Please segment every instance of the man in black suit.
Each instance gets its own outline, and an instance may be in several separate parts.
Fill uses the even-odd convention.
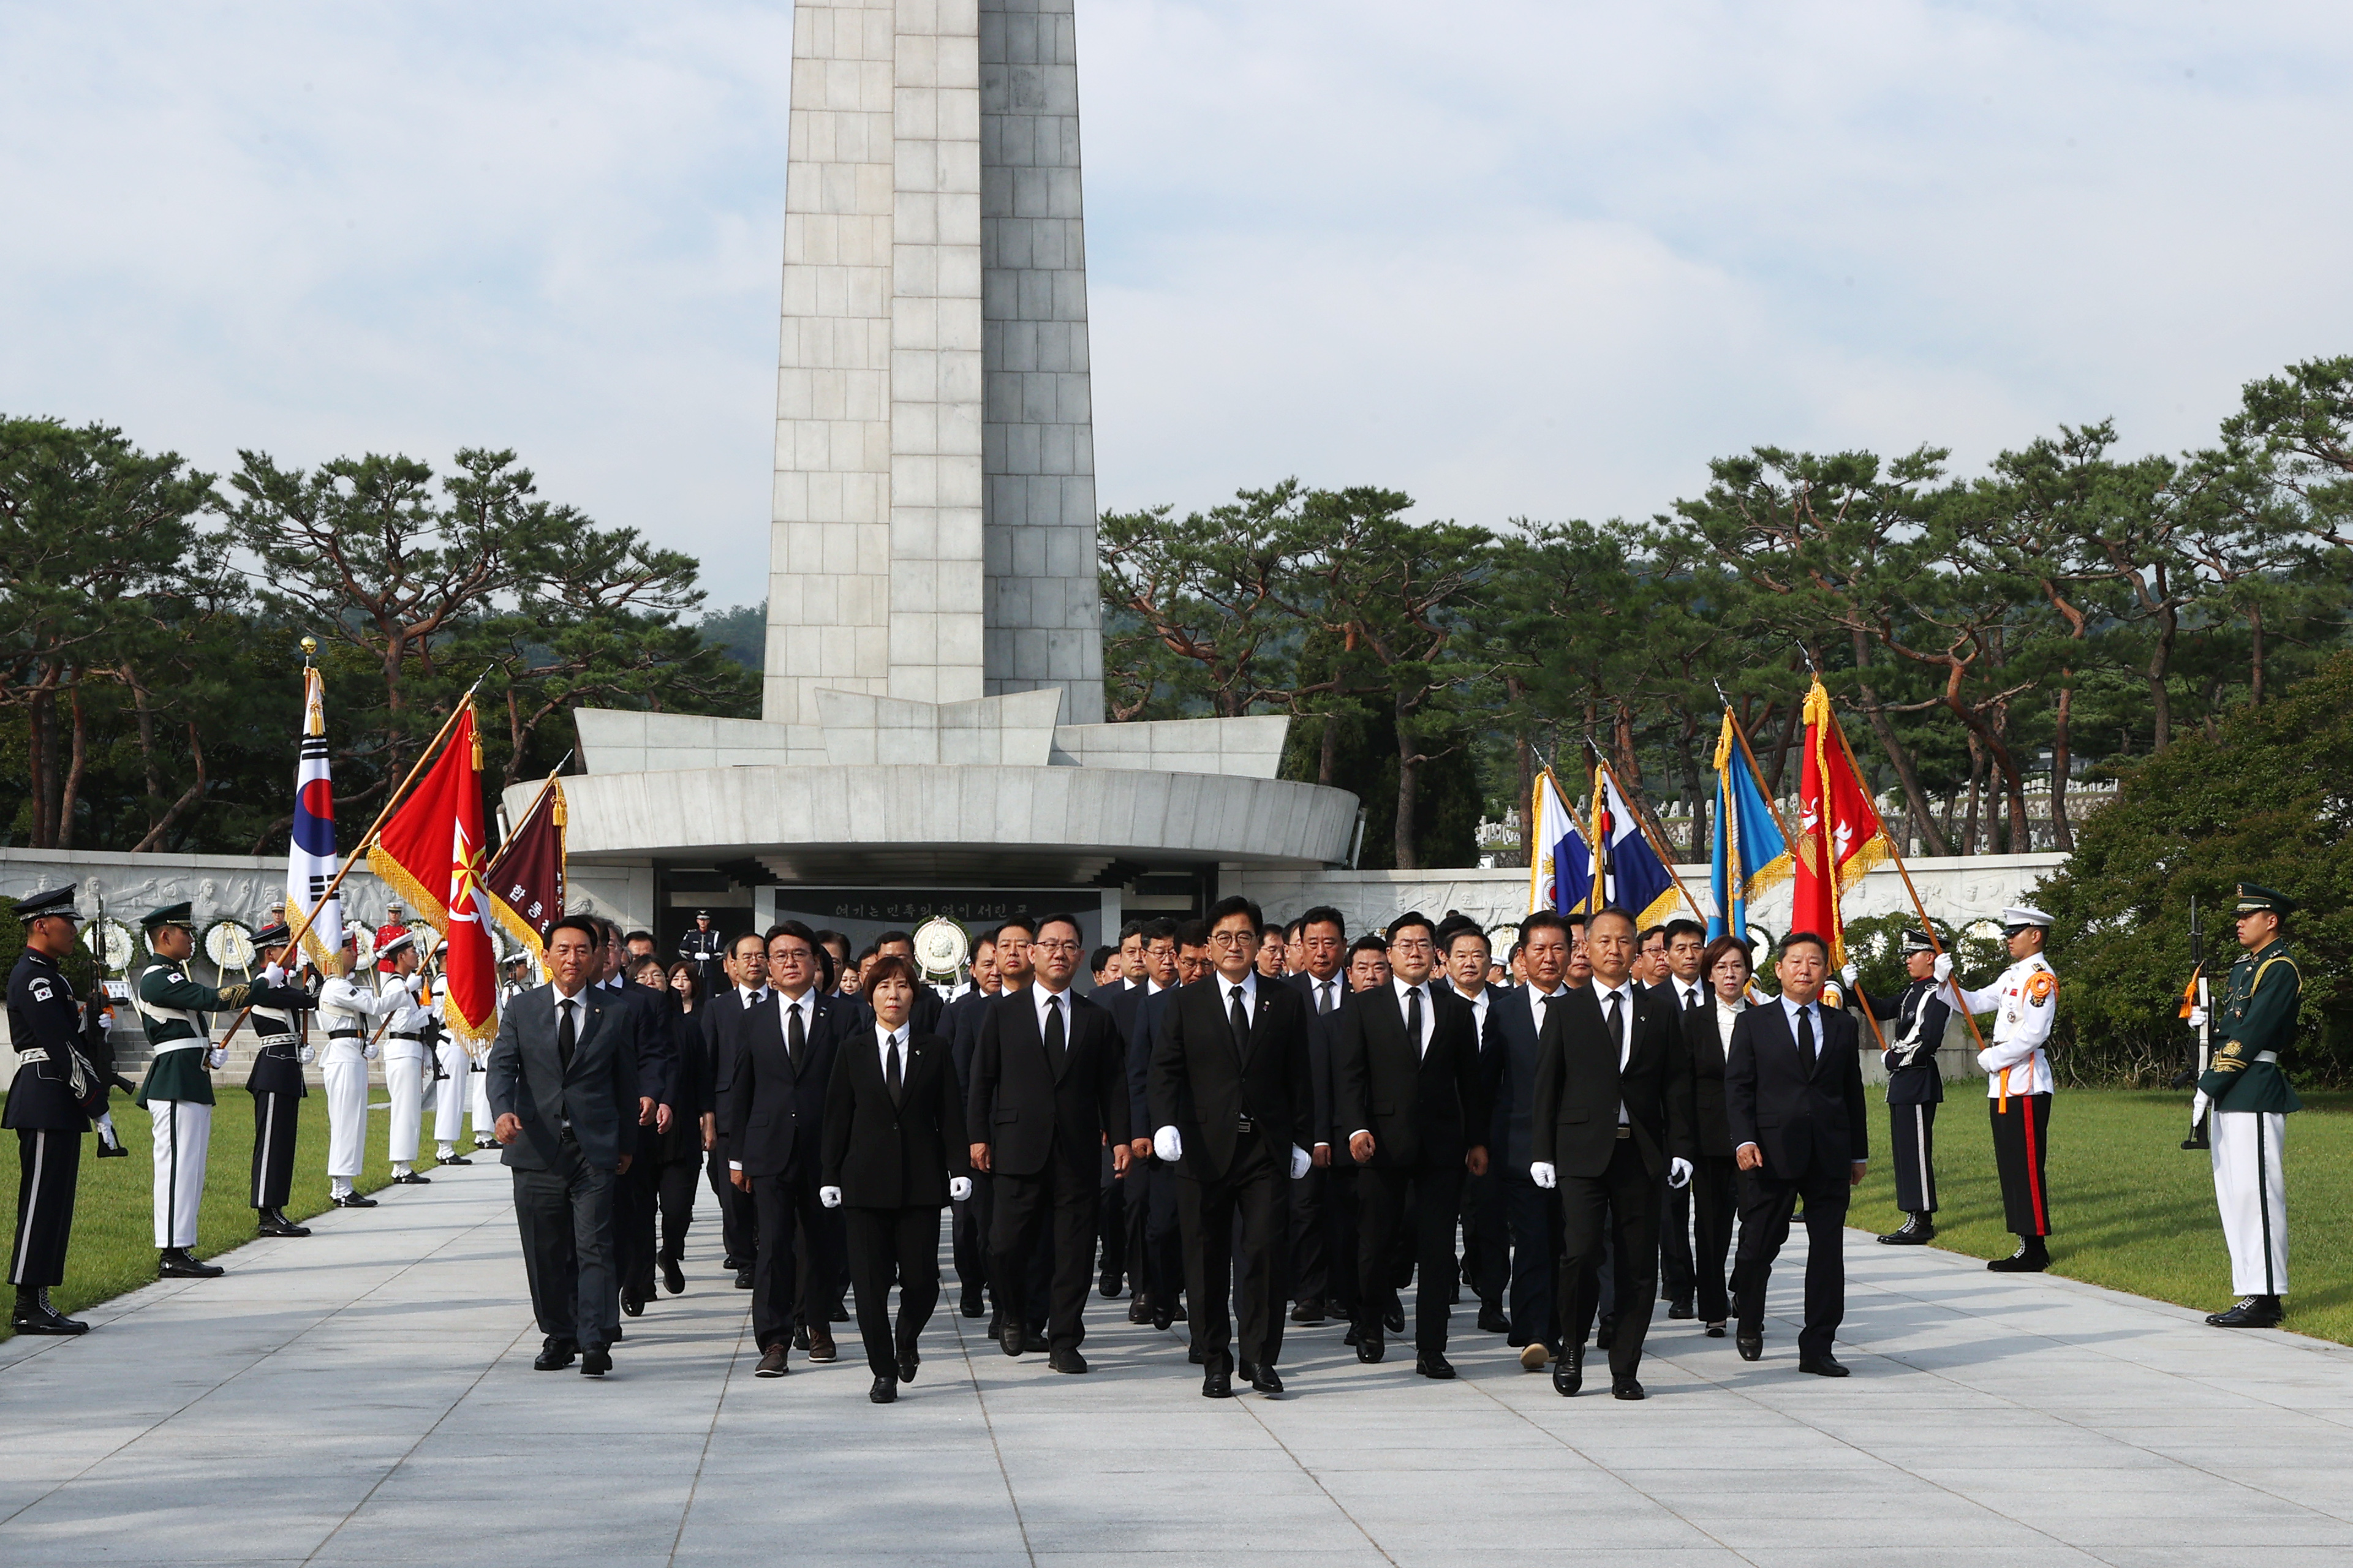
[[[1843,1226],[1852,1187],[1863,1178],[1868,1156],[1867,1125],[1855,1024],[1847,1012],[1823,1007],[1819,999],[1829,968],[1828,942],[1810,931],[1792,933],[1782,941],[1776,971],[1781,985],[1779,1001],[1748,1008],[1736,1020],[1725,1070],[1726,1118],[1738,1167],[1747,1174],[1733,1276],[1738,1352],[1748,1362],[1761,1358],[1764,1309],[1770,1266],[1787,1237],[1796,1203],[1803,1196],[1809,1244],[1799,1365],[1803,1372],[1837,1378],[1849,1372],[1832,1354],[1835,1332],[1843,1317]]]
[[[1230,1395],[1232,1319],[1228,1308],[1235,1219],[1240,1216],[1244,1268],[1240,1291],[1241,1362],[1252,1388],[1270,1396],[1283,1392],[1275,1366],[1282,1349],[1289,1260],[1285,1186],[1309,1170],[1313,1100],[1306,1057],[1308,1015],[1300,994],[1255,972],[1263,927],[1261,908],[1244,897],[1222,900],[1208,914],[1212,977],[1176,994],[1159,1026],[1152,1051],[1149,1096],[1155,1155],[1176,1167],[1187,1293],[1197,1305],[1196,1339],[1204,1354],[1205,1396]]]
[[[535,1370],[559,1371],[581,1352],[583,1374],[600,1377],[610,1370],[610,1327],[617,1318],[617,1279],[612,1244],[613,1183],[628,1170],[637,1145],[638,1065],[634,1057],[634,1022],[607,992],[589,983],[602,963],[602,931],[590,918],[565,916],[552,927],[545,943],[552,984],[524,993],[507,1006],[489,1058],[487,1089],[504,1164],[512,1172],[514,1200],[535,1316],[544,1337]]]
[[[1341,1013],[1333,1046],[1339,1126],[1349,1128],[1349,1152],[1357,1164],[1361,1220],[1356,1328],[1359,1360],[1376,1363],[1385,1355],[1384,1324],[1397,1293],[1388,1264],[1400,1230],[1410,1226],[1419,1272],[1416,1310],[1416,1373],[1441,1380],[1457,1375],[1444,1354],[1455,1266],[1453,1236],[1464,1171],[1485,1172],[1487,1120],[1471,1009],[1443,984],[1430,984],[1437,956],[1433,924],[1414,911],[1398,917],[1388,928],[1386,957],[1392,975],[1386,986],[1361,994]]]
[[[625,937],[617,923],[603,919],[605,974],[598,984],[628,1013],[639,1071],[638,1123],[647,1140],[669,1130],[678,1061],[659,995],[628,981],[626,971],[639,957],[651,957],[652,938],[642,931]],[[652,1272],[659,1179],[655,1161],[638,1161],[616,1182],[614,1196],[616,1264],[621,1279],[618,1310],[630,1316],[640,1315],[646,1301],[631,1283]]]
[[[736,1289],[754,1289],[753,1261],[756,1252],[757,1220],[754,1202],[732,1179],[724,1110],[734,1064],[739,1058],[755,1011],[774,1004],[766,978],[766,941],[754,931],[734,937],[724,961],[731,985],[707,1001],[702,1012],[710,1064],[712,1106],[705,1118],[709,1144],[708,1176],[721,1213],[724,1267],[734,1271]]]
[[[1314,1324],[1353,1299],[1353,1282],[1335,1275],[1331,1232],[1334,1207],[1344,1205],[1347,1220],[1354,1222],[1353,1189],[1337,1201],[1332,1196],[1335,1186],[1352,1179],[1351,1163],[1333,1163],[1329,1031],[1348,992],[1343,968],[1346,947],[1345,917],[1331,906],[1315,906],[1287,928],[1292,960],[1301,966],[1285,980],[1306,999],[1310,1019],[1309,1061],[1314,1100],[1310,1173],[1291,1187],[1293,1323]]]
[[[1694,1318],[1696,1273],[1692,1239],[1693,1188],[1688,1184],[1670,1190],[1662,1213],[1659,1270],[1661,1298],[1670,1302],[1669,1318]],[[1681,917],[1666,921],[1660,929],[1664,975],[1651,983],[1649,990],[1670,999],[1679,1014],[1706,1010],[1712,1005],[1700,970],[1706,942],[1704,927],[1696,921]]]
[[[770,1379],[786,1374],[797,1298],[812,1362],[831,1362],[837,1355],[822,1290],[797,1291],[797,1239],[805,1247],[807,1273],[823,1281],[833,1273],[832,1226],[825,1219],[818,1195],[824,1103],[839,1042],[862,1016],[839,998],[818,994],[815,934],[798,921],[785,921],[770,930],[766,949],[773,999],[751,1016],[730,1075],[723,1111],[733,1184],[753,1195],[758,1221],[752,1321],[762,1357],[754,1375]]]
[[[971,988],[946,1005],[942,1014],[940,1030],[949,1040],[959,1108],[969,1099],[970,1066],[987,1005],[1001,993],[1002,984],[997,962],[997,933],[991,930],[976,939],[970,959]],[[961,1289],[961,1310],[964,1317],[977,1318],[987,1315],[987,1270],[988,1191],[986,1176],[974,1176],[966,1187],[967,1197],[953,1204],[951,1224],[953,1258]]]
[[[1070,992],[1070,981],[1082,952],[1077,918],[1056,914],[1041,920],[1029,946],[1031,984],[989,1005],[975,1055],[966,1127],[973,1167],[994,1177],[990,1278],[1018,1281],[1050,1210],[1053,1248],[1049,1328],[1050,1363],[1057,1373],[1084,1373],[1082,1314],[1092,1269],[1094,1214],[1102,1151],[1108,1137],[1116,1171],[1124,1173],[1130,1157],[1130,1121],[1121,1041],[1108,1013]],[[1020,1354],[1029,1337],[1018,1302],[1002,1302],[1001,1345],[1009,1355]]]
[[[1538,1187],[1558,1190],[1564,1222],[1558,1288],[1565,1304],[1564,1352],[1554,1366],[1554,1387],[1566,1397],[1581,1388],[1585,1344],[1599,1302],[1598,1257],[1606,1246],[1612,1254],[1619,1311],[1609,1349],[1613,1396],[1634,1401],[1646,1396],[1636,1374],[1655,1296],[1659,1217],[1665,1190],[1688,1183],[1695,1156],[1689,1066],[1677,1012],[1665,995],[1638,988],[1629,973],[1637,952],[1637,925],[1627,912],[1614,908],[1593,913],[1586,926],[1587,948],[1594,973],[1588,985],[1549,1011],[1535,1074],[1531,1111],[1531,1178]]]
[[[1568,928],[1561,917],[1547,909],[1530,915],[1521,923],[1518,952],[1526,984],[1497,994],[1490,1005],[1482,1053],[1492,1110],[1490,1147],[1510,1244],[1511,1344],[1520,1349],[1523,1369],[1539,1371],[1560,1352],[1562,1299],[1556,1290],[1560,1238],[1560,1209],[1556,1193],[1540,1189],[1532,1179],[1534,1085],[1542,1037],[1550,1014],[1573,995],[1564,982],[1569,952]]]
[[[1162,918],[1142,923],[1137,933],[1145,982],[1132,993],[1124,1035],[1132,1137],[1128,1172],[1128,1256],[1136,1293],[1129,1312],[1130,1321],[1153,1323],[1159,1331],[1188,1317],[1178,1300],[1185,1285],[1184,1252],[1175,1172],[1154,1156],[1149,1094],[1150,1061],[1162,1018],[1174,1001],[1177,927],[1173,920]]]

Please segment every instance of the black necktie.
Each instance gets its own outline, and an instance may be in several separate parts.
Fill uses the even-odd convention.
[[[1816,1059],[1816,1042],[1811,1018],[1811,1007],[1800,1006],[1798,1011],[1798,1047],[1804,1060],[1810,1067]]]
[[[799,1002],[790,1004],[786,1039],[789,1061],[796,1075],[800,1069],[807,1042]]]
[[[1419,1055],[1422,1052],[1422,1024],[1421,994],[1419,986],[1409,986],[1407,994],[1408,1001],[1406,1018],[1406,1027],[1409,1041]]]
[[[1696,985],[1685,989],[1685,1002],[1684,1008],[1686,1012],[1698,1010],[1702,1005],[1701,991]]]
[[[1624,1064],[1626,1054],[1623,1023],[1623,995],[1614,989],[1609,995],[1607,1023],[1612,1043],[1620,1058],[1621,1068]]]
[[[1064,1059],[1066,1037],[1059,996],[1050,996],[1047,1002],[1048,1015],[1043,1036],[1044,1047],[1050,1068],[1059,1075]]]
[[[1229,1022],[1238,1055],[1247,1060],[1250,1026],[1243,1000],[1242,986],[1233,985],[1229,994]]]
[[[559,1002],[559,1025],[556,1042],[561,1066],[567,1075],[573,1060],[576,1045],[576,1033],[572,1011],[575,1004],[571,999],[564,999]]]
[[[902,1081],[900,1062],[900,1048],[897,1036],[893,1033],[886,1042],[886,1085],[895,1105],[902,1099]]]

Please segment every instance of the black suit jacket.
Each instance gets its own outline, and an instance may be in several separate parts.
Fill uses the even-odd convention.
[[[1554,1004],[1542,1037],[1532,1089],[1531,1151],[1534,1162],[1553,1163],[1562,1174],[1593,1179],[1605,1173],[1616,1151],[1619,1108],[1626,1109],[1633,1141],[1652,1175],[1664,1179],[1670,1158],[1695,1159],[1688,1056],[1673,1000],[1661,990],[1638,988],[1633,996],[1630,1049],[1621,1070],[1618,1043],[1609,1032],[1598,983],[1573,990],[1566,1002]]]
[[[1149,1081],[1150,1127],[1176,1126],[1185,1150],[1179,1169],[1203,1181],[1220,1181],[1233,1165],[1240,1136],[1238,1121],[1246,1115],[1254,1124],[1286,1178],[1293,1144],[1308,1148],[1314,1144],[1314,1098],[1308,1061],[1309,1013],[1297,991],[1260,977],[1245,1053],[1238,1045],[1225,1005],[1226,983],[1214,973],[1175,993],[1174,1005],[1162,1009],[1151,1057]]]
[[[1421,1053],[1406,1035],[1404,1012],[1394,984],[1359,994],[1339,1013],[1331,1041],[1335,1085],[1335,1149],[1360,1129],[1372,1131],[1377,1145],[1370,1165],[1436,1167],[1461,1163],[1473,1141],[1483,1142],[1488,1121],[1471,1007],[1435,974],[1423,987],[1433,1007],[1430,1047]]]
[[[987,1007],[996,998],[976,989],[961,995],[944,1008],[938,1031],[949,1040],[954,1070],[960,1098],[969,1096],[971,1058],[977,1045],[980,1025]]]
[[[658,1104],[673,1103],[674,1081],[678,1068],[675,1047],[669,1030],[667,994],[624,980],[618,984],[595,987],[620,999],[630,1014],[638,1072],[638,1096],[653,1100]]]
[[[894,1101],[888,1089],[874,1027],[842,1039],[828,1090],[823,1135],[823,1184],[840,1187],[847,1206],[881,1208],[938,1207],[948,1202],[947,1181],[970,1174],[969,1153],[949,1040],[936,1034],[910,1033],[901,1098]]]
[[[1846,1012],[1816,1006],[1822,1034],[1812,1063],[1802,1059],[1784,1007],[1778,1000],[1749,1007],[1736,1024],[1725,1071],[1727,1130],[1735,1147],[1754,1142],[1765,1156],[1764,1174],[1785,1181],[1847,1182],[1852,1163],[1868,1158],[1867,1127],[1856,1026]]]
[[[1152,1057],[1160,1025],[1168,1008],[1173,1005],[1179,988],[1172,986],[1147,997],[1140,992],[1132,1011],[1124,1045],[1125,1067],[1130,1104],[1131,1136],[1147,1136],[1156,1128],[1151,1113],[1149,1086]]]
[[[572,1064],[565,1071],[559,1052],[554,986],[544,984],[510,1001],[489,1058],[486,1090],[494,1116],[516,1115],[524,1135],[504,1146],[501,1163],[512,1168],[545,1171],[558,1166],[565,1121],[586,1163],[596,1169],[614,1171],[620,1156],[636,1152],[639,1067],[634,1056],[634,1013],[617,1003],[610,991],[593,986],[583,989]]]
[[[805,1056],[797,1072],[791,1064],[786,1040],[786,1003],[781,992],[772,991],[766,1003],[749,1015],[733,1067],[722,1119],[727,1128],[730,1158],[752,1176],[797,1174],[819,1159],[826,1096],[839,1043],[858,1027],[856,1012],[839,998],[812,992],[803,997],[815,1013],[805,1025]]]
[[[1148,983],[1139,983],[1132,987],[1123,979],[1094,993],[1093,999],[1109,1011],[1124,1039],[1133,1044],[1135,1037],[1134,1026],[1136,1009],[1148,987]]]
[[[1491,1112],[1489,1148],[1497,1163],[1523,1176],[1534,1159],[1531,1130],[1535,1077],[1541,1042],[1535,1016],[1535,994],[1531,987],[1493,988],[1481,1053]],[[1567,1007],[1571,992],[1551,1004],[1555,1009]]]
[[[725,1135],[724,1104],[735,1065],[751,1026],[752,1015],[762,1005],[773,1005],[774,991],[765,992],[762,1002],[746,1005],[740,991],[733,986],[706,1001],[699,1015],[708,1048],[712,1109],[718,1112],[720,1136]]]
[[[1716,1005],[1712,998],[1705,1006],[1681,1014],[1681,1023],[1692,1077],[1695,1114],[1694,1135],[1701,1154],[1730,1157],[1737,1147],[1730,1136],[1725,1110],[1725,1073],[1726,1058],[1725,1046],[1718,1026]]]
[[[1122,1042],[1107,1011],[1069,991],[1064,1057],[1058,1074],[1048,1062],[1030,986],[1001,994],[986,1009],[974,1058],[966,1121],[967,1139],[989,1145],[990,1172],[1018,1176],[1038,1175],[1057,1152],[1074,1174],[1097,1180],[1105,1134],[1115,1143],[1129,1141],[1131,1121]]]

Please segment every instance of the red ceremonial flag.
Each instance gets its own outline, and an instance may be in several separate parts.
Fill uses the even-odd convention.
[[[502,845],[484,878],[491,915],[543,963],[543,942],[549,927],[565,910],[565,806],[561,785],[552,774],[540,795]]]
[[[1841,900],[1843,892],[1894,853],[1872,795],[1858,776],[1827,692],[1817,679],[1802,709],[1806,732],[1801,774],[1791,920],[1791,931],[1812,930],[1829,942],[1833,970],[1845,962]]]
[[[482,889],[484,845],[480,773],[481,755],[470,701],[460,711],[449,741],[418,784],[381,828],[367,852],[371,868],[411,903],[418,916],[444,934],[444,1022],[452,1033],[471,1040],[488,1039],[496,1028],[494,961]]]

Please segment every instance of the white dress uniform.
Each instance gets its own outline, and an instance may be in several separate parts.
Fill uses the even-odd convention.
[[[414,974],[386,989],[393,1004],[385,1036],[383,1058],[388,1098],[388,1153],[396,1178],[412,1173],[421,1138],[424,1102],[431,1058],[426,1035],[434,1019],[430,1011],[417,1000],[425,982]]]
[[[1995,1014],[1990,1041],[1978,1055],[1978,1065],[1988,1074],[1989,1113],[2008,1228],[2022,1238],[2018,1258],[1996,1260],[1995,1267],[2042,1255],[2042,1239],[2051,1234],[2047,1184],[2048,1127],[2053,1083],[2047,1047],[2057,1012],[2059,977],[2039,952],[2011,963],[1989,987],[1973,991],[1951,984],[1957,1005],[1972,1015]],[[2013,931],[2022,925],[2049,927],[2051,916],[2023,906],[2003,910],[2004,926]]]
[[[436,1048],[440,1070],[445,1076],[434,1084],[434,1121],[437,1159],[446,1162],[457,1156],[465,1142],[464,1121],[470,1107],[472,1087],[478,1076],[473,1070],[473,1058],[462,1040],[444,1023],[442,1037]],[[478,1117],[476,1123],[478,1132],[489,1124]]]
[[[368,1098],[368,1060],[375,1048],[370,1043],[375,1022],[396,1006],[396,987],[378,994],[345,976],[326,978],[321,994],[320,1013],[328,1035],[321,1063],[331,1130],[327,1166],[332,1194],[339,1198],[350,1195],[364,1162]]]

